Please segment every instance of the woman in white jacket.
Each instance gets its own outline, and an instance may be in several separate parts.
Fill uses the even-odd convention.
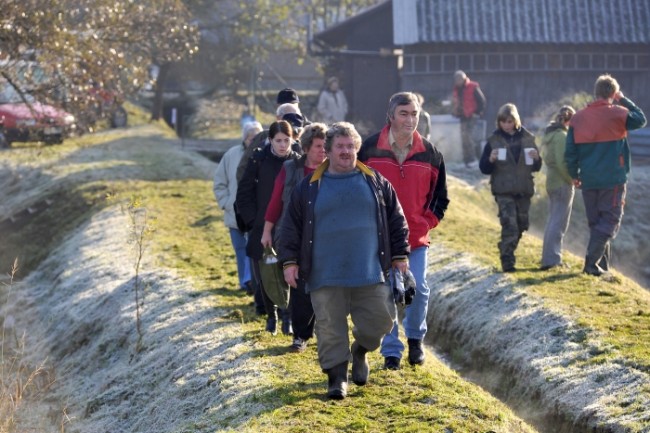
[[[232,244],[235,251],[240,288],[252,294],[250,261],[246,254],[246,234],[238,229],[234,208],[234,204],[237,193],[237,168],[244,154],[245,149],[249,146],[253,139],[263,128],[259,122],[254,121],[245,124],[242,129],[243,141],[241,145],[234,146],[227,151],[222,158],[215,172],[213,190],[217,201],[224,213],[224,223],[229,230]]]
[[[322,121],[328,125],[337,122],[344,121],[348,111],[348,104],[344,93],[339,87],[339,83],[338,78],[332,77],[327,80],[327,87],[321,92],[317,106],[318,112]]]

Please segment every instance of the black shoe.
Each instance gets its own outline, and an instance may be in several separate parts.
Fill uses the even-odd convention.
[[[503,265],[502,269],[504,273],[511,273],[516,271],[516,269],[514,265]]]
[[[293,331],[292,324],[291,320],[287,319],[283,319],[282,322],[281,329],[282,327],[282,333],[285,335],[293,335]]]
[[[248,295],[253,296],[255,292],[255,289],[252,282],[251,281],[247,281],[244,285],[244,288],[247,294]]]
[[[348,367],[348,361],[346,361],[330,369],[326,370],[328,377],[328,385],[327,398],[331,399],[340,400],[344,399],[347,395]]]
[[[367,359],[367,349],[360,345],[356,341],[351,345],[352,361],[352,381],[357,385],[362,386],[366,384],[368,379],[369,373],[369,365]]]
[[[408,339],[408,345],[409,349],[408,358],[410,365],[420,365],[424,363],[425,355],[422,345],[422,340],[414,339]]]
[[[400,368],[400,362],[401,362],[400,358],[390,356],[385,358],[384,367],[385,369],[392,370],[399,370]]]
[[[277,316],[273,315],[269,315],[267,318],[266,327],[266,331],[270,332],[273,336],[277,334]]]

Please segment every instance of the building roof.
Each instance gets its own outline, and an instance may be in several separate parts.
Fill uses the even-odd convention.
[[[421,43],[550,43],[573,44],[650,44],[650,0],[453,0],[393,0],[394,30],[394,41],[396,45],[407,45]]]
[[[315,34],[314,39],[317,42],[324,42],[331,46],[340,46],[345,45],[348,40],[350,34],[354,32],[357,27],[360,23],[366,22],[378,15],[384,14],[390,17],[392,0],[386,1],[369,7],[355,15],[343,21],[333,25]]]

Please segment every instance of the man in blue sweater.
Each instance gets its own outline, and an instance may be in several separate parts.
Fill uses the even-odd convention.
[[[357,153],[361,146],[361,138],[351,123],[340,122],[332,125],[327,131],[325,146],[328,159],[294,189],[286,214],[280,226],[278,247],[286,282],[296,288],[299,275],[306,281],[306,291],[310,294],[316,319],[315,328],[320,366],[328,376],[328,399],[342,399],[347,395],[348,363],[352,359],[352,381],[358,385],[366,385],[370,368],[365,354],[378,348],[384,335],[391,330],[396,314],[396,308],[391,287],[387,283],[388,272],[392,267],[404,272],[408,269],[408,226],[394,189],[388,181],[377,172],[357,161]],[[348,334],[348,316],[352,317],[354,342],[350,345]]]
[[[617,234],[622,220],[627,180],[630,169],[630,151],[627,139],[627,131],[643,127],[646,123],[646,117],[640,108],[622,94],[617,81],[609,75],[601,75],[595,82],[594,92],[596,100],[575,114],[572,118],[566,141],[565,159],[568,170],[575,187],[581,188],[590,231],[583,272],[591,275],[600,276],[608,271],[610,244]]]

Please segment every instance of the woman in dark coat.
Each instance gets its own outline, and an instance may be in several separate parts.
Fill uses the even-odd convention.
[[[255,296],[263,296],[266,312],[268,316],[266,330],[274,334],[277,332],[277,308],[269,298],[264,290],[260,277],[259,261],[263,254],[263,246],[261,242],[265,219],[265,212],[272,194],[275,179],[281,169],[284,162],[290,159],[298,159],[299,155],[290,148],[296,137],[292,126],[286,121],[276,121],[269,127],[269,136],[270,144],[256,150],[249,160],[244,174],[239,182],[236,201],[237,211],[249,230],[249,236],[246,248],[246,252],[253,264],[253,274],[260,291]],[[283,322],[283,331],[286,335],[291,333],[290,319],[286,318]]]

